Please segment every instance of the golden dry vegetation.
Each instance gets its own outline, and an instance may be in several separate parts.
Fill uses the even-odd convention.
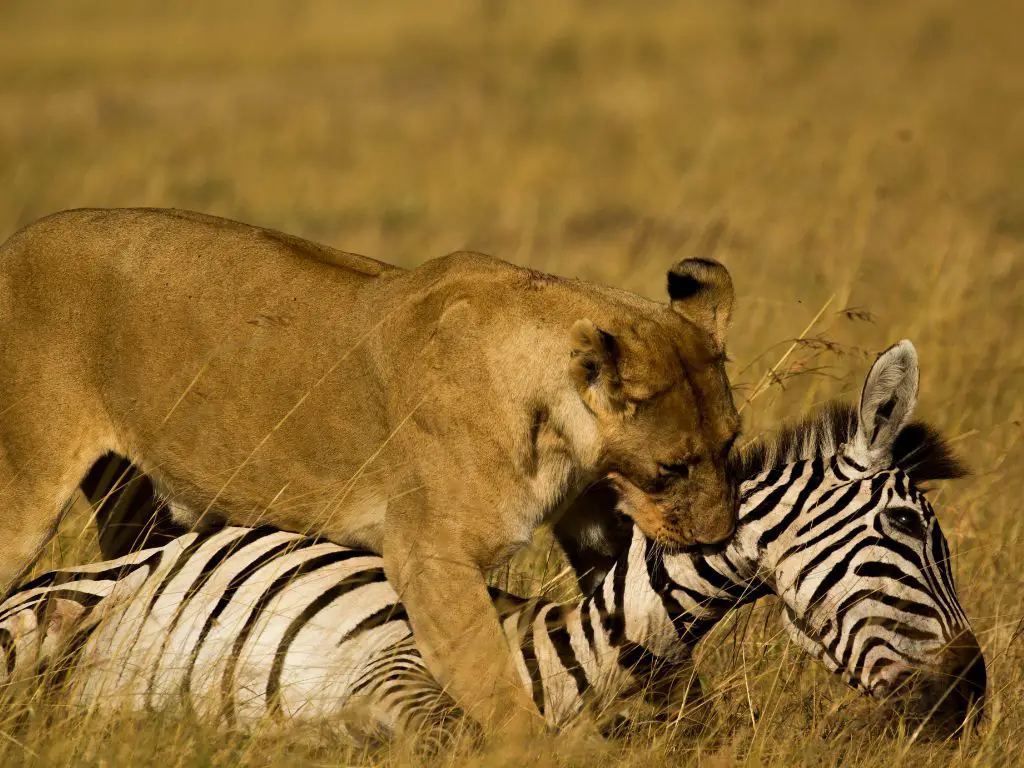
[[[598,750],[567,737],[505,755],[462,752],[433,759],[436,764],[625,764],[890,765],[1014,763],[1024,731],[1024,642],[1013,635],[1024,611],[1023,442],[1024,403],[1024,4],[1012,1],[724,0],[720,2],[479,0],[336,2],[332,0],[1,0],[0,5],[0,238],[42,214],[69,207],[139,205],[188,207],[271,226],[408,266],[464,246],[556,273],[607,282],[660,298],[667,265],[684,256],[712,253],[732,270],[739,294],[731,341],[732,375],[750,436],[832,395],[854,396],[873,354],[903,336],[917,343],[923,368],[920,411],[956,438],[975,475],[937,490],[933,500],[955,552],[960,593],[988,657],[991,686],[987,719],[979,734],[956,745],[915,743],[879,734],[872,706],[805,659],[780,636],[770,606],[742,612],[701,648],[697,659],[718,706],[710,733],[695,740],[656,730]],[[60,711],[59,702],[38,699],[24,716],[0,716],[0,764],[9,765],[404,764],[408,753],[352,750],[335,740],[294,733],[229,735],[187,720],[157,716],[83,722]],[[518,559],[512,581],[534,590],[560,572],[559,560],[540,544]],[[49,560],[94,554],[87,518],[67,522]]]

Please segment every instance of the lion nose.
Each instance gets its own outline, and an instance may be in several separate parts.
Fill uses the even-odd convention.
[[[724,478],[720,486],[723,490],[723,496],[715,503],[707,504],[705,508],[707,512],[704,523],[696,533],[695,538],[698,544],[717,544],[731,537],[735,530],[737,522],[740,504],[740,496],[736,484],[728,482],[728,478]]]
[[[710,515],[708,520],[695,531],[695,541],[700,544],[716,544],[729,538],[735,531],[737,515],[735,506],[728,503],[719,506],[714,514]]]

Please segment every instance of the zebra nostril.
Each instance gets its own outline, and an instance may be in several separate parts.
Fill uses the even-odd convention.
[[[947,647],[943,660],[944,674],[936,675],[929,686],[925,704],[931,704],[932,711],[929,718],[934,726],[946,733],[962,733],[966,726],[977,726],[983,713],[987,684],[987,675],[984,657],[975,637],[970,631],[965,631]]]
[[[962,681],[968,684],[980,694],[984,695],[986,684],[986,675],[983,654],[975,636],[970,630],[965,630],[946,648],[946,668],[956,675]]]
[[[983,654],[973,633],[967,632],[962,635],[953,651],[954,668],[957,679],[957,694],[969,712],[973,708],[972,717],[974,722],[979,721],[983,712],[987,683],[987,672]]]
[[[966,689],[964,693],[975,703],[974,722],[980,721],[983,714],[987,683],[987,675],[984,657],[979,654],[977,658],[969,667],[963,678],[962,687]]]

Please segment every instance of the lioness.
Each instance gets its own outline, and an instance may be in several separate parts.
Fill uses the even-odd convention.
[[[269,523],[286,530],[319,531],[336,542],[382,552],[388,577],[402,595],[427,664],[468,713],[487,728],[534,729],[542,722],[518,682],[483,575],[528,541],[541,522],[587,515],[572,503],[596,479],[609,475],[627,511],[648,535],[671,546],[718,541],[732,533],[737,509],[736,483],[725,467],[739,424],[723,366],[723,344],[733,298],[730,276],[716,261],[685,260],[670,270],[668,307],[619,290],[550,276],[474,253],[454,253],[408,271],[270,230],[183,210],[67,210],[31,224],[0,247],[0,584],[8,584],[32,561],[54,530],[60,510],[94,460],[108,450],[130,457],[181,510],[219,510],[232,525]],[[587,525],[565,526],[586,539]]]

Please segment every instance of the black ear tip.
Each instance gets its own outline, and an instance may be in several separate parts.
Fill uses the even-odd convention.
[[[692,257],[683,260],[680,264],[685,267],[693,268],[716,269],[724,269],[723,265],[715,259],[699,257]]]
[[[688,299],[700,292],[705,285],[691,274],[681,274],[673,270],[668,272],[668,293],[671,300],[675,301],[679,301]]]
[[[732,292],[732,281],[728,270],[717,260],[705,258],[688,258],[679,262],[668,271],[668,292],[671,300],[676,301],[686,300],[704,291],[711,290],[716,292],[723,291]]]

